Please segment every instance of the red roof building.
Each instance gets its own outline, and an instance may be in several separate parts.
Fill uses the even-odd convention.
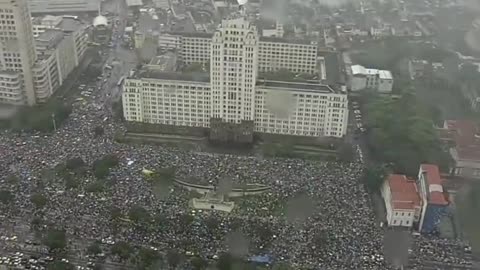
[[[415,181],[406,177],[405,175],[391,174],[387,179],[384,184],[381,191],[385,204],[387,213],[387,222],[389,226],[396,226],[411,227],[415,222],[419,220],[421,212],[421,201]]]
[[[480,178],[480,130],[478,126],[474,121],[464,120],[445,120],[443,128],[439,129],[441,140],[452,142],[452,146],[450,149],[450,153],[455,162],[454,168],[452,169],[452,173],[458,176],[472,178]]]

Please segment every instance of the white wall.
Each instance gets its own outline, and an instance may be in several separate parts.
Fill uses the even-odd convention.
[[[259,132],[277,134],[305,136],[314,136],[319,137],[323,136],[342,137],[346,134],[348,114],[348,102],[347,95],[287,89],[279,89],[264,87],[257,87],[255,98],[255,131]],[[277,99],[279,106],[285,106],[285,113],[279,108],[273,108],[268,104],[273,95],[285,97]],[[289,104],[282,104],[282,99]],[[278,109],[279,113],[274,111]]]
[[[124,115],[127,121],[140,121],[145,123],[200,127],[209,127],[210,113],[211,104],[210,101],[210,87],[208,83],[170,80],[161,80],[149,79],[139,80],[127,79],[124,84],[123,98],[124,110]]]
[[[356,75],[358,76],[352,76],[351,79],[351,91],[357,91],[365,89],[367,84],[367,81],[365,76],[360,76]]]
[[[378,89],[377,87],[378,92],[385,93],[390,93],[392,90],[393,84],[393,80],[389,79],[379,79],[378,82]]]

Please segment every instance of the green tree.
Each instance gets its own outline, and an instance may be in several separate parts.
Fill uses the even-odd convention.
[[[82,168],[86,166],[86,165],[82,158],[78,157],[73,157],[75,158],[68,159],[65,164],[67,169],[70,170],[74,171],[80,168]]]
[[[121,260],[126,261],[129,259],[132,254],[134,250],[132,246],[126,242],[122,241],[120,241],[116,243],[111,247],[111,253],[114,255],[118,256]]]
[[[196,256],[191,259],[191,264],[194,270],[203,270],[207,268],[208,266],[208,262],[204,259],[202,257]]]
[[[103,192],[105,187],[103,182],[99,180],[98,180],[88,184],[85,188],[85,190],[86,192],[97,193]]]
[[[171,269],[176,269],[176,267],[180,264],[181,260],[181,256],[179,252],[177,250],[173,249],[169,249],[166,254],[167,262]]]
[[[64,180],[66,189],[75,189],[79,187],[80,186],[80,182],[79,179],[74,176],[74,175],[67,173],[68,174],[64,175]]]
[[[41,218],[37,216],[38,217],[34,217],[31,221],[31,224],[30,225],[32,229],[37,230],[39,229],[44,222],[43,222],[42,218]]]
[[[146,223],[150,221],[151,219],[151,217],[148,211],[144,208],[140,206],[136,205],[135,205],[130,208],[128,213],[129,217],[129,219],[136,223]]]
[[[47,199],[43,194],[39,193],[36,193],[31,196],[31,201],[35,206],[37,208],[42,208],[46,205],[47,201]]]
[[[146,248],[143,247],[139,249],[137,256],[137,265],[139,269],[148,269],[154,265],[158,265],[161,261],[161,257],[158,251],[152,250],[154,249]]]
[[[14,199],[14,195],[8,190],[0,190],[0,202],[4,204],[7,204],[11,203]]]
[[[229,253],[222,253],[219,257],[218,261],[217,262],[217,268],[220,270],[231,270],[233,265],[235,261],[233,256]]]
[[[418,103],[414,94],[410,91],[405,91],[401,98],[395,99],[376,96],[370,99],[366,107],[367,123],[368,128],[367,137],[367,144],[373,157],[378,161],[387,163],[392,165],[392,168],[395,173],[403,173],[414,177],[418,171],[418,164],[427,162],[440,165],[442,169],[448,168],[449,155],[443,148],[436,131],[433,122],[429,117],[429,113],[422,104]]]
[[[44,244],[52,251],[62,250],[66,248],[67,242],[66,234],[64,230],[53,229],[49,229],[43,240]]]
[[[92,242],[87,248],[87,253],[89,254],[96,255],[102,253],[102,251],[101,246],[99,241],[94,241],[96,242]]]
[[[6,181],[8,184],[13,185],[17,185],[20,181],[19,177],[13,174],[11,174],[7,176]]]
[[[65,262],[61,261],[54,261],[48,265],[47,270],[71,270],[75,269],[73,265],[70,263]]]
[[[116,207],[117,206],[112,206],[110,209],[110,216],[112,220],[117,220],[123,217],[123,215],[120,208]]]
[[[109,175],[110,169],[118,165],[119,161],[117,156],[113,154],[110,154],[105,156],[100,159],[95,160],[92,167],[93,167],[93,172],[97,179],[103,179]]]
[[[377,167],[367,167],[364,171],[364,173],[362,177],[362,180],[366,188],[369,192],[375,193],[380,191],[380,189],[386,178],[386,174],[384,169],[379,166],[375,166]]]

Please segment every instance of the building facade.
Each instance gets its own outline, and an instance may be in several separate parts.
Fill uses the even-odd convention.
[[[454,162],[453,168],[451,170],[451,174],[455,176],[476,179],[480,179],[480,134],[478,125],[475,121],[469,120],[446,120],[443,127],[438,129],[441,138],[446,144],[449,149],[450,154]]]
[[[1,80],[7,82],[14,82],[15,86],[10,83],[3,88],[0,88],[0,102],[17,105],[33,105],[36,103],[33,83],[33,75],[32,68],[36,59],[36,55],[33,37],[33,33],[29,9],[25,0],[0,0],[0,47],[0,71],[2,71],[2,76]],[[19,73],[19,75],[14,75],[14,73]]]
[[[316,74],[318,71],[318,61],[322,61],[318,57],[318,43],[304,40],[288,40],[283,38],[265,37],[260,37],[258,43],[258,72],[274,72],[283,69],[296,73]],[[171,50],[176,50],[179,54],[182,61],[187,65],[194,63],[206,63],[210,61],[211,57],[211,52],[210,48],[212,41],[212,34],[206,33],[166,33],[158,37],[158,42],[160,49],[164,51]]]
[[[430,164],[421,164],[417,179],[418,179],[419,192],[422,203],[422,209],[419,224],[419,231],[425,233],[433,232],[438,229],[438,224],[440,223],[441,219],[446,212],[449,203],[445,196],[438,166]]]
[[[390,71],[386,70],[369,69],[364,67],[360,65],[352,65],[351,68],[351,74],[349,80],[349,86],[351,91],[357,91],[365,89],[373,89],[381,93],[390,93],[393,88],[393,77]]]
[[[100,0],[28,0],[29,7],[32,13],[40,13],[59,14],[83,12],[94,12],[99,10]]]
[[[34,86],[37,104],[46,102],[51,95],[60,87],[75,68],[80,64],[85,52],[87,44],[87,38],[83,27],[59,29],[63,25],[59,25],[54,29],[48,29],[39,35],[35,41],[38,58],[33,68],[34,72]]]
[[[407,178],[405,175],[391,174],[383,184],[381,190],[381,194],[384,200],[386,211],[386,218],[388,226],[411,227],[419,221],[421,216],[421,201],[415,181]]]
[[[316,83],[298,83],[258,80],[258,68],[260,64],[260,52],[261,44],[256,27],[243,18],[224,20],[209,43],[210,70],[210,74],[200,73],[196,74],[167,72],[159,72],[140,70],[125,80],[123,87],[123,96],[124,116],[127,121],[180,126],[209,128],[211,139],[223,141],[251,142],[254,132],[272,134],[315,137],[329,136],[334,137],[342,137],[346,134],[348,117],[348,100],[346,94],[334,92],[330,87]],[[315,60],[317,55],[310,54]]]

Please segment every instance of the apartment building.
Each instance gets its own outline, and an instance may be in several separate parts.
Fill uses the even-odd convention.
[[[32,105],[36,103],[33,82],[32,67],[36,58],[30,14],[27,4],[24,0],[0,0],[0,74],[0,103],[5,103],[17,105]]]
[[[258,72],[273,72],[282,69],[286,69],[296,73],[302,73],[315,74],[318,70],[317,66],[318,56],[318,43],[304,40],[291,40],[282,38],[270,37],[260,37],[258,44]],[[210,47],[212,40],[212,34],[208,33],[168,33],[158,36],[158,43],[162,51],[173,50],[178,51],[183,62],[188,65],[195,63],[205,63],[210,61]]]
[[[381,93],[390,93],[393,88],[393,77],[390,71],[386,70],[370,69],[364,67],[360,65],[351,65],[351,71],[349,81],[351,91],[357,91],[365,89],[374,89]]]
[[[327,86],[316,83],[298,83],[257,80],[261,42],[256,27],[241,17],[223,21],[211,40],[210,47],[210,73],[191,73],[159,72],[155,70],[140,70],[125,80],[123,91],[124,116],[127,121],[182,126],[210,128],[210,137],[239,136],[246,140],[252,138],[254,132],[272,134],[315,137],[327,136],[342,137],[346,134],[348,117],[348,100],[346,94],[337,93]]]

